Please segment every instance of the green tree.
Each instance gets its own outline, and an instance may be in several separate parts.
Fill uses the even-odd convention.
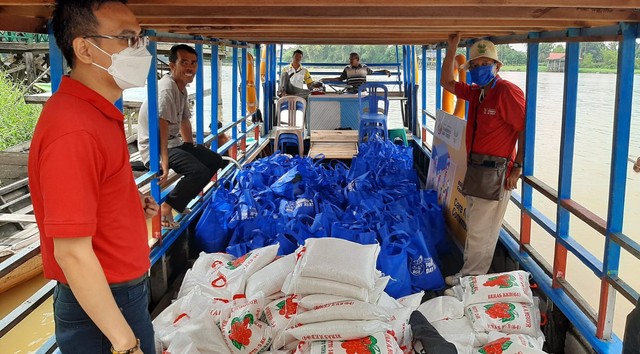
[[[584,55],[582,59],[581,67],[588,68],[593,68],[594,66],[593,59],[593,55],[590,53],[588,53]]]
[[[606,48],[605,44],[601,42],[586,42],[580,44],[581,57],[583,57],[588,54],[591,54],[593,63],[600,64],[604,62],[603,52]]]
[[[610,49],[606,49],[602,52],[603,58],[603,65],[604,67],[613,69],[617,67],[617,57],[618,53],[617,50]]]
[[[513,66],[522,65],[526,65],[526,53],[518,51],[510,47],[507,43],[506,45],[498,45],[497,50],[498,58],[502,61],[504,65],[515,65]]]
[[[290,61],[294,50],[299,49],[304,52],[304,61],[309,62],[332,63],[341,63],[348,64],[348,57],[351,52],[357,52],[360,56],[362,63],[387,63],[396,61],[395,54],[395,46],[352,45],[300,45],[287,48],[282,55],[283,61]]]
[[[541,63],[546,63],[546,60],[553,49],[554,45],[551,43],[540,43],[539,46],[538,62]]]
[[[554,46],[552,50],[553,53],[565,53],[565,48],[564,46],[559,44],[559,45]]]

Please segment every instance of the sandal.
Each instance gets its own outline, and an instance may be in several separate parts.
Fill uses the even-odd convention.
[[[170,217],[164,214],[161,218],[161,225],[163,230],[174,230],[179,228],[180,227],[180,223],[176,222]]]

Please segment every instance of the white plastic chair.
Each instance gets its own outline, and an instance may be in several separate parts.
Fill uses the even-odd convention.
[[[297,144],[300,158],[304,156],[304,130],[306,119],[306,107],[307,103],[305,99],[297,96],[286,96],[279,99],[276,104],[276,131],[274,144],[276,148],[282,151],[285,143],[293,143]]]

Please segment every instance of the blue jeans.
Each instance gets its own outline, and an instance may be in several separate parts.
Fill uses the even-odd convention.
[[[64,285],[59,284],[54,288],[53,300],[56,342],[62,354],[71,354],[75,353],[89,354],[110,353],[111,343],[88,316],[78,303],[70,288]],[[136,337],[140,339],[143,353],[148,354],[155,354],[154,333],[148,308],[149,288],[149,282],[147,278],[139,284],[111,289],[115,300],[123,315],[133,331]]]

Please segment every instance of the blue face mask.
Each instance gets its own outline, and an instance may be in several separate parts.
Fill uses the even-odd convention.
[[[490,83],[495,77],[494,68],[495,68],[495,64],[492,65],[480,66],[471,70],[470,69],[471,81],[475,83],[480,86],[484,86]]]

